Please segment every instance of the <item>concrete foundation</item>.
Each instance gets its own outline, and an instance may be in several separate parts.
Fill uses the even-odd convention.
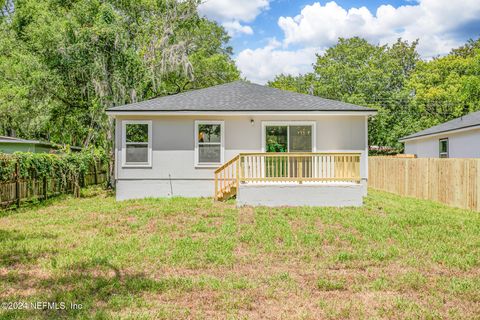
[[[161,198],[178,196],[181,197],[212,197],[214,193],[214,185],[213,180],[133,180],[117,180],[116,185],[116,199],[119,200],[138,199],[145,198]]]
[[[241,184],[237,196],[237,206],[268,206],[272,207],[283,206],[313,206],[332,207],[363,206],[364,187],[360,184],[348,183],[303,184],[278,184]]]

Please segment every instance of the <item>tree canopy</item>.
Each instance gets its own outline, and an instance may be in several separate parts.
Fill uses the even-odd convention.
[[[84,146],[90,145],[105,146],[109,140],[110,124],[104,111],[109,107],[235,80],[239,78],[239,72],[231,58],[232,50],[228,45],[229,37],[221,26],[197,15],[198,0],[177,1],[173,0],[76,0],[44,0],[2,0],[0,19],[0,134],[15,134],[24,138],[43,138],[59,143]]]
[[[421,59],[416,49],[418,41],[409,43],[400,39],[392,45],[373,45],[363,39],[357,37],[346,39],[340,38],[337,44],[318,56],[311,73],[296,76],[279,74],[269,85],[273,87],[349,102],[378,109],[378,115],[369,121],[369,139],[371,145],[391,146],[401,150],[402,146],[398,141],[400,137],[480,109],[480,40],[475,41],[471,40],[445,57],[440,57],[427,61]]]
[[[239,78],[240,74],[232,59],[232,48],[228,46],[229,37],[223,27],[198,15],[197,10],[200,0],[0,0],[0,135],[15,135],[25,138],[47,139],[62,144],[110,147],[112,126],[105,113],[105,108],[232,81]],[[402,148],[397,138],[480,109],[480,40],[470,40],[446,56],[422,61],[417,51],[418,41],[408,42],[400,39],[391,45],[374,45],[361,38],[355,37],[347,39],[340,38],[337,44],[318,55],[311,72],[300,75],[278,75],[268,84],[273,87],[335,99],[375,108],[379,114],[369,121],[369,144]]]

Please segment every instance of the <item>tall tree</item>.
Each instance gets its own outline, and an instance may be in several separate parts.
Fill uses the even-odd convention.
[[[420,63],[412,74],[407,84],[407,88],[413,93],[413,103],[425,120],[425,126],[435,125],[471,112],[480,110],[480,49],[476,49],[471,41],[467,45],[455,50],[449,55]]]
[[[128,0],[87,0],[69,1],[47,0],[16,0],[0,28],[0,114],[5,116],[0,123],[0,133],[16,133],[24,137],[44,137],[56,142],[87,146],[91,144],[106,146],[111,140],[111,126],[104,112],[105,108],[212,84],[238,79],[239,73],[231,58],[231,49],[227,47],[228,37],[223,28],[215,23],[199,17],[197,13],[198,0]]]
[[[273,81],[267,82],[270,87],[296,92],[309,94],[313,94],[313,83],[315,75],[312,73],[308,73],[304,75],[292,76],[294,75],[283,74],[277,75]]]
[[[398,125],[413,115],[409,105],[410,94],[404,90],[405,83],[419,61],[419,57],[416,51],[417,42],[410,43],[400,40],[390,46],[373,45],[360,38],[356,37],[347,39],[340,38],[336,45],[326,50],[324,54],[318,56],[312,73],[295,77],[283,75],[276,77],[274,81],[269,83],[270,86],[301,92],[371,107],[379,110],[378,115],[370,121],[370,144],[397,146],[398,131],[408,131],[404,125]]]
[[[470,39],[463,45],[458,48],[454,48],[451,52],[452,55],[454,55],[462,57],[470,57],[476,55],[478,50],[480,50],[480,38],[475,40],[474,39]]]

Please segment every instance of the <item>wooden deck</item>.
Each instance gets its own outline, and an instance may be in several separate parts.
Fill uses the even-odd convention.
[[[241,153],[220,167],[215,172],[215,192],[214,196],[216,200],[224,200],[236,195],[237,191],[241,183],[296,183],[300,184],[304,183],[339,182],[360,183],[360,153]]]

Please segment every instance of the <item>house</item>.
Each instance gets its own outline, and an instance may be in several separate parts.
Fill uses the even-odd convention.
[[[214,197],[219,201],[235,195],[239,205],[267,205],[271,206],[288,205],[335,206],[360,205],[366,192],[368,164],[367,119],[377,112],[368,108],[308,95],[285,91],[242,81],[234,82],[111,108],[106,113],[115,120],[116,196],[118,200],[149,197]]]
[[[0,136],[0,153],[13,153],[18,151],[22,152],[45,153],[49,153],[56,152],[60,147],[60,146],[48,142],[44,142],[36,140],[29,140],[6,136]],[[78,151],[82,149],[78,147],[71,147],[72,151]]]
[[[480,110],[441,124],[410,135],[402,138],[398,141],[405,143],[405,154],[414,154],[421,158],[429,157],[452,158],[476,158],[480,157]]]

